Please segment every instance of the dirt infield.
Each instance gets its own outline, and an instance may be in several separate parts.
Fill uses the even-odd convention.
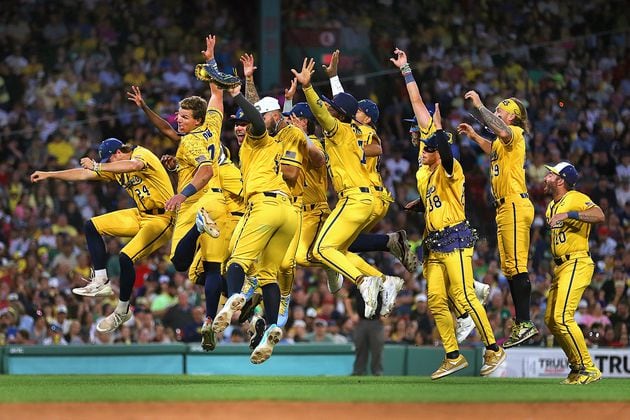
[[[258,420],[265,419],[320,419],[327,417],[333,419],[416,419],[420,418],[441,419],[488,419],[499,413],[509,413],[509,419],[533,419],[546,417],[556,419],[575,419],[577,412],[581,418],[625,418],[630,411],[630,403],[601,402],[597,403],[550,403],[528,404],[385,404],[359,403],[335,403],[248,401],[247,402],[129,403],[44,403],[22,404],[0,404],[0,419],[88,419],[92,420],[105,419],[109,420],[142,419],[199,419],[228,418],[233,419],[250,418]]]

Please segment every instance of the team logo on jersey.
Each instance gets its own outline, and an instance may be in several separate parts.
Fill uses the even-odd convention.
[[[207,140],[213,136],[212,132],[209,130],[205,130],[202,134],[203,137]]]
[[[436,187],[434,186],[430,186],[432,187],[429,187],[426,193],[426,198],[428,198],[436,191]]]
[[[491,161],[493,161],[498,160],[498,156],[496,151],[493,151],[491,155]]]
[[[134,175],[130,177],[129,178],[127,174],[123,174],[120,181],[121,184],[124,188],[129,189],[133,187],[142,183],[142,179],[138,176]]]

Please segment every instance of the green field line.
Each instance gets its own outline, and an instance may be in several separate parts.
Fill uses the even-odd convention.
[[[338,402],[455,402],[461,403],[595,401],[630,401],[630,379],[604,379],[600,382],[582,386],[559,385],[559,379],[536,379],[448,377],[435,382],[426,377],[259,377],[233,376],[133,376],[63,375],[57,376],[1,375],[0,380],[0,403],[19,402],[102,402],[251,400],[319,401]]]

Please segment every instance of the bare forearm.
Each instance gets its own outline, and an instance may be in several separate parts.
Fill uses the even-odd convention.
[[[138,160],[125,160],[122,161],[102,163],[100,169],[101,171],[105,171],[115,173],[125,173],[137,171],[144,169],[144,164]]]
[[[595,206],[588,209],[577,212],[577,219],[584,222],[594,224],[603,222],[605,220],[605,216],[603,212],[600,207]]]
[[[512,140],[511,139],[512,134],[511,130],[507,124],[492,112],[483,105],[478,109],[482,118],[485,123],[501,140],[506,141]]]
[[[325,163],[325,157],[324,153],[315,146],[316,145],[309,144],[307,148],[308,152],[308,156],[311,163],[314,167],[318,168],[324,165]]]
[[[382,155],[382,147],[377,143],[370,143],[372,144],[365,145],[363,148],[366,157],[374,157]]]
[[[94,180],[98,178],[97,174],[93,171],[82,168],[75,168],[71,169],[58,171],[52,171],[48,173],[48,178],[52,178],[67,181],[79,181]]]
[[[491,154],[492,150],[492,143],[488,140],[477,133],[475,132],[470,138],[476,143],[478,144],[483,151],[483,152],[487,154]]]
[[[213,168],[209,165],[204,165],[199,167],[195,174],[190,182],[196,189],[198,191],[206,186],[208,182],[209,182],[213,175]]]

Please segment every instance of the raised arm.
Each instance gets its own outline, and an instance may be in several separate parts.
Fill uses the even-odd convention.
[[[223,91],[213,83],[210,83],[211,96],[208,101],[208,107],[216,109],[223,113],[224,109],[223,104]],[[216,66],[216,62],[214,56],[214,51],[216,43],[216,36],[208,35],[205,40],[206,40],[206,49],[201,51],[201,52],[205,59],[208,64]]]
[[[512,139],[512,130],[501,118],[485,107],[476,91],[470,90],[464,96],[465,99],[470,99],[472,102],[474,107],[478,110],[483,121],[498,137],[503,143],[509,143]]]
[[[322,65],[329,78],[332,93],[333,97],[338,93],[345,92],[338,76],[338,65],[340,53],[339,49],[332,52],[331,61],[328,66]]]
[[[448,139],[448,135],[442,128],[440,108],[438,102],[435,105],[435,110],[433,118],[436,129],[436,133],[438,146],[438,151],[441,160],[441,164],[449,176],[453,174],[454,160],[451,148]]]
[[[292,68],[291,71],[302,86],[309,107],[325,132],[329,132],[333,130],[337,123],[335,118],[330,113],[311,85],[311,78],[314,66],[314,60],[311,58],[305,58],[300,72]]]
[[[406,53],[400,49],[396,48],[394,52],[397,58],[390,58],[390,60],[395,66],[399,68],[404,78],[412,107],[420,128],[424,131],[429,129],[431,122],[431,116],[421,96],[418,85],[413,76],[411,68],[408,63]]]
[[[238,86],[229,90],[228,91],[238,106],[242,109],[245,116],[252,124],[251,133],[255,138],[261,136],[266,132],[266,127],[262,116],[252,103],[247,100],[240,92],[240,86]]]
[[[175,142],[180,142],[180,137],[179,135],[168,122],[152,110],[145,102],[142,96],[141,89],[137,86],[131,86],[132,91],[127,93],[128,99],[136,104],[140,108],[141,108],[151,123],[164,135]]]
[[[457,130],[458,134],[464,134],[477,143],[484,152],[484,153],[489,154],[492,152],[492,142],[482,136],[476,132],[472,126],[466,123],[462,123],[458,125]]]
[[[243,65],[243,70],[246,81],[245,90],[245,97],[249,102],[254,103],[260,100],[254,81],[254,77],[253,76],[254,72],[257,68],[254,64],[254,59],[253,55],[246,53],[240,57],[240,60]]]
[[[284,95],[285,97],[285,101],[283,107],[283,113],[290,112],[293,107],[293,98],[296,92],[297,88],[297,79],[293,78],[290,83],[290,87],[285,89]]]

